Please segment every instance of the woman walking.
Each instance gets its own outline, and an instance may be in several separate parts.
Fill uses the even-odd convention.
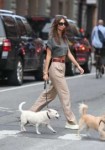
[[[48,90],[43,92],[37,100],[30,109],[31,111],[35,111],[35,112],[40,110],[50,102],[54,100],[57,94],[58,94],[60,101],[62,105],[65,116],[67,121],[65,127],[66,128],[74,129],[78,129],[78,127],[76,119],[74,114],[71,109],[70,95],[67,83],[65,77],[65,62],[66,56],[74,63],[80,72],[81,75],[82,73],[83,75],[84,71],[77,62],[73,56],[70,51],[66,34],[66,32],[69,26],[69,24],[66,19],[65,17],[60,15],[61,16],[56,16],[54,20],[51,28],[51,32],[47,43],[47,53],[46,57],[45,66],[43,73],[43,78],[46,82],[50,77],[51,82],[50,86]],[[51,65],[49,69],[49,66],[51,60]],[[46,100],[46,93],[47,95],[47,103]]]

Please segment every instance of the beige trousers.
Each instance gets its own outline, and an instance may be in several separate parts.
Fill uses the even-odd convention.
[[[30,110],[35,111],[35,112],[40,110],[50,102],[54,100],[57,94],[58,94],[60,100],[62,105],[65,116],[67,120],[67,121],[71,121],[76,122],[76,119],[71,109],[70,95],[69,91],[65,77],[65,65],[64,63],[56,62],[52,62],[49,70],[49,75],[51,82],[50,87],[49,85],[49,89],[45,90],[40,96],[30,109]],[[47,95],[47,103],[46,100],[46,93]]]

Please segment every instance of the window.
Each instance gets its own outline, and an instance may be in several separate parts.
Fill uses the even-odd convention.
[[[45,40],[46,39],[45,36],[46,38],[45,34],[47,33],[43,33],[43,29],[46,25],[47,23],[51,23],[51,18],[47,17],[35,16],[31,17],[26,17],[28,21],[31,26],[37,37],[39,37],[43,39],[43,36]],[[48,33],[46,34],[48,35]],[[48,40],[48,36],[47,37]]]
[[[79,29],[75,24],[71,23],[68,24],[70,25],[67,33],[68,38],[70,38],[70,39],[75,37],[79,37],[80,36]]]
[[[0,17],[0,38],[2,38],[6,35],[5,34],[4,30],[3,25]]]
[[[33,35],[32,30],[26,19],[22,19],[23,22],[27,32],[28,36],[32,36]]]
[[[18,29],[20,37],[21,36],[26,36],[27,34],[25,27],[23,23],[20,18],[16,18],[18,25]]]
[[[3,16],[4,25],[6,30],[7,37],[17,37],[17,36],[16,24],[14,18],[10,16]]]

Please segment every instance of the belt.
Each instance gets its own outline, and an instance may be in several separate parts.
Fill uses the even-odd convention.
[[[53,57],[52,62],[56,62],[65,63],[65,60],[61,59],[58,59],[54,58]]]

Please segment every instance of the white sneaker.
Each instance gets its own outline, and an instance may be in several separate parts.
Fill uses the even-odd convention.
[[[65,128],[69,129],[78,130],[79,129],[79,125],[75,124],[71,124],[67,122],[66,123]]]

